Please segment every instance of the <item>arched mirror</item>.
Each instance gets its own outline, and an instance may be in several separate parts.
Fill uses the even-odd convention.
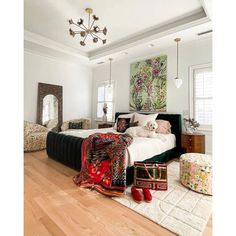
[[[60,131],[60,129],[62,122],[62,86],[56,85],[47,84],[43,83],[39,83],[38,86],[38,102],[37,123],[38,123],[45,126],[51,130],[58,131]]]
[[[43,99],[43,106],[42,121],[43,125],[44,125],[51,129],[55,129],[57,127],[58,123],[58,100],[55,95],[49,94],[50,95],[46,95]]]

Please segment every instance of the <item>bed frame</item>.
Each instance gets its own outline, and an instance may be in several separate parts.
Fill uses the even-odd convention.
[[[79,171],[81,168],[81,146],[84,139],[79,137],[75,137],[70,135],[66,135],[59,133],[53,132],[49,132],[47,136],[46,150],[48,157],[53,159],[63,164]],[[172,133],[176,135],[176,147],[161,154],[155,156],[151,158],[144,160],[147,161],[151,161],[166,162],[174,158],[178,158],[181,153],[181,141],[182,123],[182,119],[180,114],[159,114],[157,118],[169,121],[171,125],[171,129]],[[126,181],[128,185],[132,184],[133,180],[133,167],[127,167],[127,176]],[[128,112],[117,112],[115,115],[115,121],[119,115],[124,114],[128,114]],[[139,113],[142,114],[151,114],[149,113]]]

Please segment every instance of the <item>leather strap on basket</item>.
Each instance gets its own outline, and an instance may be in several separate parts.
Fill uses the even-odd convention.
[[[154,179],[149,172],[147,166],[146,168],[146,164],[144,162],[144,166],[147,173],[150,179],[154,180]],[[160,173],[159,166],[160,165],[156,164],[155,165],[157,168],[159,176],[160,178]]]

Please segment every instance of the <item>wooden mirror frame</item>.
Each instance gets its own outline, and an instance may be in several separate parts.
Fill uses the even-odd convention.
[[[38,83],[38,94],[37,113],[37,123],[43,125],[42,119],[43,111],[43,100],[45,96],[51,94],[55,96],[58,100],[58,119],[57,130],[60,131],[60,128],[62,124],[62,116],[63,112],[62,108],[63,100],[63,87],[59,85],[48,84],[44,83]]]

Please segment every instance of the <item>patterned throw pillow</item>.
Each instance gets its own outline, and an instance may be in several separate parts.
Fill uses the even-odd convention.
[[[130,118],[130,122],[133,122],[134,116],[135,113],[129,113],[127,114],[119,115],[117,119],[116,120],[114,127],[115,130],[117,130],[117,126],[118,118]]]
[[[69,129],[82,129],[82,127],[83,123],[81,122],[69,122]]]
[[[123,132],[125,132],[128,127],[129,129],[130,118],[118,118],[117,123],[117,132],[125,133]]]

